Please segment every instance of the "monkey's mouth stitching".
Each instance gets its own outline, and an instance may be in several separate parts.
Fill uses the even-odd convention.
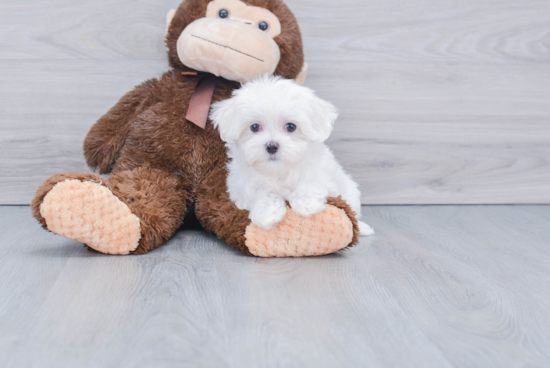
[[[247,54],[243,52],[232,48],[228,46],[223,45],[212,41],[205,38],[200,37],[192,34],[191,36],[205,41],[216,45],[221,47],[226,48],[244,55],[254,59],[258,61],[263,63],[264,61],[258,58],[251,55]]]

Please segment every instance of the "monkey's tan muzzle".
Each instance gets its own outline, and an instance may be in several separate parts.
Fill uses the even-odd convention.
[[[212,18],[200,18],[187,26],[178,39],[177,46],[178,55],[183,64],[192,69],[203,72],[207,72],[226,79],[241,82],[247,82],[263,74],[273,74],[280,60],[280,50],[275,41],[267,34],[251,25],[234,21],[221,20]]]

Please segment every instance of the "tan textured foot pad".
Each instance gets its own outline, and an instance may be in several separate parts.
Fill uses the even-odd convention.
[[[260,228],[253,224],[248,226],[245,234],[246,240],[245,244],[253,255],[260,257],[290,257],[319,256],[333,253],[345,248],[353,241],[353,226],[351,221],[343,210],[331,205],[327,205],[324,211],[307,218],[298,215],[289,209],[286,218],[273,229],[267,230]]]
[[[114,196],[108,188],[97,183],[89,182],[82,182],[78,180],[66,180],[55,185],[45,198],[39,210],[46,222],[48,229],[54,233],[83,243],[101,253],[124,255],[133,251],[138,247],[141,236],[140,222],[138,217],[131,212],[127,205]]]

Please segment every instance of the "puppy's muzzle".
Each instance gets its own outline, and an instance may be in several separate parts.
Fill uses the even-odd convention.
[[[271,142],[266,145],[266,149],[269,154],[273,154],[277,153],[277,152],[279,148],[279,144],[274,142]]]

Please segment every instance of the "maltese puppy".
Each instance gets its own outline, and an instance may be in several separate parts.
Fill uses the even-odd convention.
[[[277,77],[264,76],[246,84],[234,92],[232,98],[214,104],[210,117],[228,147],[230,160],[227,184],[230,197],[238,208],[250,211],[250,219],[255,225],[269,230],[283,220],[287,211],[287,201],[296,213],[308,217],[324,210],[328,197],[341,196],[350,206],[359,219],[361,215],[361,201],[358,186],[340,165],[324,142],[330,135],[338,115],[337,109],[331,104],[317,97],[313,91],[294,82]],[[373,230],[365,223],[359,222],[360,233],[364,236],[374,234]]]

